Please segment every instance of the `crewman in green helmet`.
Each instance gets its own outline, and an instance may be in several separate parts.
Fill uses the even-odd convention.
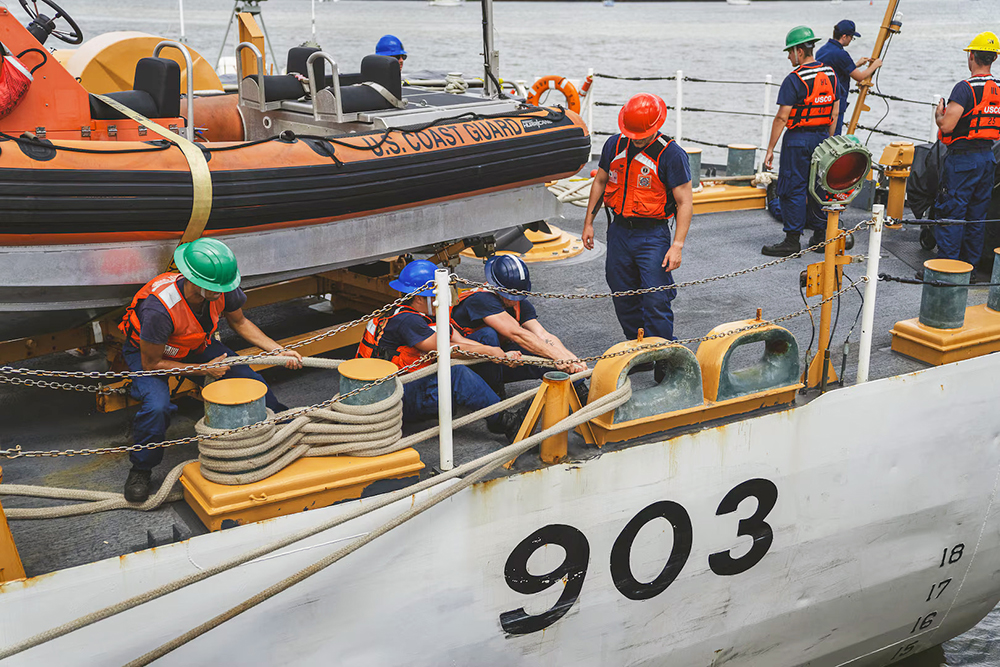
[[[301,354],[283,348],[244,316],[242,308],[248,298],[239,287],[241,280],[235,255],[224,243],[210,238],[201,238],[176,248],[173,260],[180,271],[161,274],[142,287],[132,300],[119,326],[125,337],[123,354],[130,371],[173,369],[220,361],[237,354],[214,337],[220,318],[224,316],[232,329],[244,339],[262,350],[295,358],[285,365],[290,368],[301,368]],[[170,392],[166,376],[140,376],[132,378],[131,395],[140,400],[141,406],[134,419],[133,436],[136,446],[163,441],[171,414],[177,410],[170,402]],[[130,502],[143,502],[148,498],[151,486],[151,471],[164,458],[161,447],[130,452],[132,468],[125,483],[124,496]],[[247,365],[218,367],[190,372],[191,379],[251,378],[263,382],[263,378]],[[265,398],[267,407],[276,412],[286,410],[269,388]]]

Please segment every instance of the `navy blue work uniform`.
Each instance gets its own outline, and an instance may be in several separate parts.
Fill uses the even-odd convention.
[[[779,163],[779,177],[776,190],[780,203],[780,209],[784,232],[801,235],[806,228],[813,230],[825,229],[826,219],[819,204],[808,193],[808,179],[812,155],[817,146],[830,136],[827,127],[803,127],[791,129],[786,128],[783,135]],[[788,74],[780,87],[777,99],[778,106],[793,106],[803,103],[807,96],[807,89],[795,72]]]
[[[956,138],[950,145],[942,168],[938,194],[935,203],[935,214],[938,219],[965,220],[982,220],[986,218],[994,184],[996,161],[992,149],[993,141],[988,139]],[[938,248],[938,258],[959,259],[975,266],[979,261],[984,245],[985,222],[974,224],[937,226],[933,228]],[[966,112],[976,107],[976,103],[970,83],[961,80],[954,88],[948,101],[960,104]]]
[[[451,375],[453,402],[457,405],[474,411],[499,403],[500,397],[469,366],[451,366]],[[435,332],[423,316],[410,312],[401,312],[388,320],[383,331],[379,346],[388,349],[403,347],[415,347],[432,336]],[[403,409],[403,421],[421,420],[436,417],[438,412],[438,389],[437,374],[432,375],[404,384]],[[486,419],[488,424],[497,422],[499,415],[495,414]]]
[[[133,442],[138,445],[163,441],[172,415],[178,410],[171,402],[168,381],[165,376],[140,376],[132,378],[130,394],[142,403],[133,421]],[[174,328],[172,320],[164,305],[156,298],[145,298],[135,309],[141,325],[139,336],[141,340],[157,345],[166,344]],[[222,355],[237,356],[235,352],[214,338],[204,351],[189,354],[179,361],[184,363],[195,364],[208,362]],[[162,447],[130,452],[130,461],[135,469],[150,470],[161,462],[163,457]],[[123,348],[123,356],[131,371],[143,371],[140,348],[127,341]],[[225,299],[224,312],[234,312],[242,308],[248,297],[238,288],[219,297]],[[249,378],[264,382],[263,378],[247,365],[231,366],[223,378]],[[200,309],[192,306],[192,312],[207,331],[211,326],[207,300]],[[269,388],[265,397],[266,406],[277,413],[286,409],[278,400]],[[205,376],[186,376],[193,381],[203,384]],[[182,295],[185,278],[178,278],[177,285]]]
[[[837,77],[837,99],[840,103],[839,112],[835,134],[838,135],[842,134],[844,119],[848,103],[849,86],[852,79],[851,75],[857,68],[856,64],[841,43],[834,39],[829,39],[827,43],[822,46],[816,51],[815,59],[833,69]]]
[[[670,221],[673,215],[665,219],[651,218],[624,218],[619,211],[615,211],[607,235],[606,280],[611,290],[616,292],[645,288],[674,285],[672,275],[663,268],[663,260],[671,245]],[[637,296],[622,296],[613,298],[616,314],[626,339],[633,340],[637,338],[639,329],[643,328],[646,335],[657,336],[670,340],[674,338],[673,314],[671,304],[677,290],[669,289]],[[670,194],[673,188],[691,182],[691,175],[687,154],[677,143],[661,137],[670,143],[659,154],[656,175]],[[606,140],[599,163],[601,169],[609,173],[622,135],[616,134]],[[641,151],[629,140],[625,149],[627,162],[631,163]]]

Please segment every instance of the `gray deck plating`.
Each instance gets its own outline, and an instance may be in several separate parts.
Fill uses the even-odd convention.
[[[146,514],[120,510],[81,518],[12,522],[12,530],[29,576],[126,553],[147,546],[147,529],[159,541],[169,540],[175,525],[183,538],[203,530],[182,502]],[[0,392],[0,412],[4,426],[0,439],[3,448],[18,444],[27,449],[57,449],[110,446],[129,442],[129,425],[134,409],[110,414],[96,414],[92,394],[57,392],[5,385]],[[754,316],[757,307],[763,307],[765,317],[779,316],[803,307],[798,288],[798,273],[821,256],[814,255],[743,277],[683,290],[675,301],[676,335],[681,338],[701,336],[720,323]],[[676,279],[687,281],[761,264],[760,246],[781,238],[781,227],[764,210],[696,216]],[[4,481],[119,491],[129,465],[123,455],[3,461]],[[553,300],[535,301],[542,320],[578,355],[597,355],[623,338],[609,300]],[[890,283],[880,283],[871,371],[876,379],[923,368],[920,363],[891,353],[889,329],[897,320],[915,316],[919,307],[920,287]],[[575,294],[605,292],[602,254],[589,261],[532,264],[532,283],[536,290]],[[296,372],[277,369],[266,372],[279,397],[289,405],[311,404],[336,393],[337,375],[319,370]],[[267,331],[277,336],[330,324],[330,316],[309,308],[311,302],[304,300],[277,307],[259,309],[250,316]],[[500,439],[476,423],[455,433],[456,460],[463,463],[500,446]],[[832,350],[838,372],[842,345],[861,303],[856,293],[843,296]],[[201,411],[199,402],[182,400],[167,436],[174,437],[191,433]],[[81,361],[65,354],[31,362],[33,367],[98,369],[103,361]],[[172,465],[197,456],[194,446],[169,448],[156,474],[161,477]],[[565,206],[565,219],[553,221],[570,232],[582,231],[583,209]],[[784,324],[797,337],[801,350],[809,344],[811,329],[808,316]],[[904,277],[913,273],[902,260],[889,253],[882,260],[881,271]],[[571,457],[582,458],[600,455],[571,433]],[[437,464],[436,439],[419,447],[428,472]],[[859,328],[853,334],[845,381],[854,382]],[[465,260],[458,273],[472,279],[482,279],[480,260]],[[515,471],[538,467],[538,456],[525,455],[519,459]],[[848,226],[862,220],[866,214],[851,209],[843,215]],[[34,506],[42,502],[29,499],[5,499],[6,506]],[[984,303],[987,289],[971,289],[970,303]],[[863,255],[867,245],[867,234],[860,234],[853,255]],[[863,264],[848,266],[848,275],[855,278],[863,274]],[[598,240],[605,241],[603,219],[597,225]],[[635,382],[650,382],[636,375]]]

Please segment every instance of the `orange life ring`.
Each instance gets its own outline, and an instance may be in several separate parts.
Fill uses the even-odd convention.
[[[548,90],[557,90],[562,93],[566,100],[566,105],[568,109],[578,114],[581,109],[580,98],[579,94],[575,86],[566,78],[555,75],[549,75],[541,78],[534,83],[527,98],[528,103],[535,106],[539,105],[540,98],[543,93]]]

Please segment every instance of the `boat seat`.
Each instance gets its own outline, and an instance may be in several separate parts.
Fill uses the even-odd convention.
[[[345,85],[345,77],[353,77],[353,74],[341,76],[341,98],[343,113],[355,113],[365,111],[389,109],[395,108],[394,104],[368,83],[378,84],[398,100],[402,100],[402,85],[398,59],[388,56],[370,55],[363,58],[358,83]],[[332,88],[327,88],[332,93]]]
[[[140,59],[136,65],[133,90],[127,91],[111,92],[106,95],[147,118],[177,118],[180,114],[180,65],[171,59],[149,57]],[[123,120],[125,116],[91,95],[90,100],[91,118],[99,120]]]

